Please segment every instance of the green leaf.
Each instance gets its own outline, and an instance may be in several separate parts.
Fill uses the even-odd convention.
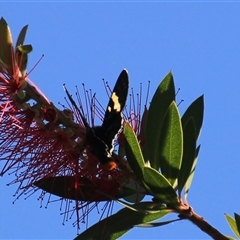
[[[27,25],[23,27],[18,37],[16,44],[15,50],[16,60],[23,77],[26,73],[26,71],[28,60],[28,52],[29,54],[32,50],[32,45],[24,45],[24,42],[26,35],[28,27],[28,25]]]
[[[16,48],[16,60],[19,68],[22,74],[22,76],[25,76],[26,72],[26,70],[28,62],[28,54],[33,50],[32,45],[21,45]]]
[[[160,139],[158,148],[159,154],[159,166],[160,164],[162,174],[166,177],[173,187],[173,185],[177,180],[182,159],[183,147],[183,141],[181,121],[179,113],[175,102],[173,101],[170,105],[168,109],[164,118],[162,126],[162,130],[160,134]]]
[[[22,45],[17,47],[17,50],[22,53],[24,54],[28,54],[29,53],[33,50],[32,45],[28,45],[30,44],[26,45]]]
[[[183,188],[186,183],[186,182],[190,175],[192,170],[193,164],[196,158],[195,157],[196,145],[195,126],[194,121],[192,117],[190,117],[187,123],[184,125],[183,130],[183,155],[181,167],[179,174],[178,181],[178,187],[179,195],[180,195]]]
[[[230,240],[236,240],[236,239],[229,236],[224,235],[226,236],[224,237],[226,237]]]
[[[107,196],[103,191],[102,194],[98,184],[84,177],[72,176],[59,176],[53,177],[43,178],[35,182],[34,185],[43,190],[54,195],[64,198],[69,199],[81,201],[97,201],[99,202],[104,201],[108,201],[112,200],[111,196]],[[121,198],[134,193],[129,189],[124,188],[119,191],[117,198]]]
[[[185,186],[184,194],[184,198],[187,199],[187,196],[189,192],[190,188],[193,178],[195,172],[198,159],[198,155],[200,150],[200,144],[195,151],[195,158],[192,164],[192,168],[191,169],[190,174],[186,182],[184,188]]]
[[[140,134],[139,134],[141,142],[140,143],[140,147],[141,145],[142,152],[145,162],[148,160],[147,146],[146,143],[146,126],[148,113],[148,109],[145,107],[142,117],[141,121]]]
[[[159,154],[159,140],[162,128],[163,121],[167,110],[169,106],[175,99],[175,90],[173,78],[171,71],[163,80],[160,84],[155,93],[153,97],[149,108],[146,127],[146,141],[148,152],[148,156],[151,166],[157,170],[159,170],[160,165],[159,164],[160,155]]]
[[[203,120],[204,106],[204,100],[203,95],[202,95],[193,102],[188,108],[185,112],[183,116],[182,117],[182,123],[183,129],[188,122],[190,118],[193,118],[195,126],[195,134],[196,140],[198,139],[201,129]]]
[[[145,105],[144,111],[142,115],[140,130],[140,135],[144,137],[146,136],[146,125],[147,121],[148,111],[147,107]]]
[[[128,194],[124,199],[125,200],[132,203],[137,203],[139,202],[144,198],[146,191],[144,188],[137,183],[136,182],[136,181],[131,180],[126,184],[123,186],[126,188],[128,188],[132,190],[132,194]]]
[[[82,240],[89,239],[87,240],[97,239],[108,240],[113,239],[117,239],[133,228],[136,225],[141,224],[146,222],[150,222],[163,217],[172,211],[168,209],[159,210],[158,212],[149,214],[133,211],[127,208],[125,208],[110,216],[89,228],[74,239],[75,240]],[[134,208],[140,208],[143,204],[145,208],[146,205],[144,202],[133,205]]]
[[[124,144],[127,158],[128,162],[134,173],[138,178],[140,181],[143,177],[142,176],[142,170],[145,164],[142,154],[141,149],[138,142],[135,132],[134,132],[129,124],[130,123],[126,123],[124,127]]]
[[[140,213],[149,214],[158,213],[158,212],[163,210],[168,212],[172,212],[174,211],[166,206],[166,205],[153,202],[143,202],[144,204],[139,205],[141,206],[136,206],[136,204],[132,205],[118,199],[118,200],[115,201],[127,208],[133,211],[139,212]]]
[[[237,226],[238,232],[239,234],[240,232],[240,215],[239,215],[236,213],[234,213],[235,221]]]
[[[22,46],[18,46],[16,50],[16,60],[19,68],[22,74],[22,76],[25,76],[26,72],[26,70],[28,62],[28,55],[32,50],[32,45],[20,45]]]
[[[0,58],[7,68],[11,75],[13,72],[13,68],[12,70],[13,64],[12,65],[13,58],[12,60],[13,50],[13,45],[11,32],[9,27],[7,24],[7,23],[4,18],[1,18],[0,21]]]
[[[60,197],[70,199],[76,200],[87,201],[93,198],[93,194],[95,194],[96,187],[89,179],[85,178],[76,178],[73,176],[58,176],[56,177],[50,177],[41,179],[34,183],[34,185],[42,189],[47,192]],[[103,196],[103,200],[102,201],[108,200],[110,199],[105,196]],[[78,188],[75,187],[76,184],[80,184]]]
[[[237,237],[239,240],[240,236],[236,222],[230,215],[226,214],[225,215],[225,216],[230,227],[234,233]]]
[[[162,226],[178,221],[183,220],[181,219],[176,219],[172,220],[161,222],[147,223],[136,225],[136,227],[148,227],[146,228],[153,227],[157,227]]]
[[[144,183],[149,189],[150,191],[156,198],[164,203],[169,204],[173,206],[179,206],[179,201],[176,193],[170,183],[164,176],[154,169],[149,167],[144,167],[143,171]]]
[[[19,34],[16,44],[15,49],[17,49],[17,47],[23,45],[24,43],[25,37],[27,32],[28,26],[29,25],[27,25],[23,27]]]

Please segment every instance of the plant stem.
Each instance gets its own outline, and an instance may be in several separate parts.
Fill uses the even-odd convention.
[[[181,212],[179,216],[180,218],[184,218],[189,220],[190,221],[198,227],[204,232],[210,236],[214,239],[219,240],[229,240],[229,238],[228,238],[207,222],[204,220],[205,219],[193,211],[192,207],[188,207],[188,209],[183,210],[183,209],[179,212]]]

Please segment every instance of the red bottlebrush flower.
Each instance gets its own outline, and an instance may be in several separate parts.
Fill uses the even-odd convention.
[[[148,109],[147,108],[147,104],[149,92],[150,82],[148,82],[148,85],[146,98],[145,102],[142,107],[142,84],[140,84],[140,92],[137,94],[135,94],[132,88],[132,92],[129,97],[129,105],[126,109],[124,113],[125,117],[125,121],[128,121],[138,138],[140,146],[144,147],[145,141],[145,127]],[[118,140],[118,141],[120,148],[124,148],[124,138],[123,133],[120,133]]]
[[[113,199],[118,197],[120,187],[123,183],[125,174],[119,169],[108,171],[100,164],[98,159],[93,155],[85,150],[81,151],[85,129],[78,123],[73,123],[73,118],[69,110],[60,111],[53,106],[41,106],[38,102],[32,107],[28,106],[25,111],[18,108],[21,103],[12,101],[11,106],[8,110],[4,110],[1,122],[0,130],[3,134],[0,135],[0,153],[0,160],[5,162],[1,172],[2,175],[10,171],[16,178],[9,184],[20,184],[16,192],[17,199],[23,195],[29,196],[38,189],[35,186],[39,187],[46,191],[41,183],[46,181],[52,178],[52,185],[48,192],[55,195],[59,195],[54,189],[56,187],[63,188],[66,194],[60,195],[60,201],[66,201],[66,209],[63,210],[64,214],[64,222],[73,214],[69,213],[70,204],[74,203],[74,210],[77,214],[76,224],[79,229],[79,224],[93,208],[98,206],[98,202],[105,201],[111,202],[111,199],[107,198],[98,191],[102,192],[109,196]],[[63,122],[62,118],[73,125],[75,130],[62,126]],[[89,186],[86,182],[79,183],[79,178],[91,182],[94,186],[88,190]],[[67,195],[68,189],[74,189],[75,198]],[[57,181],[56,177],[63,177],[65,184]],[[75,181],[68,181],[69,177],[76,179]],[[46,192],[42,192],[41,199],[46,195]],[[51,203],[51,198],[47,201]],[[78,214],[81,210],[82,214]]]
[[[87,101],[91,114],[91,124],[84,120],[77,107],[69,105],[70,109],[60,110],[49,101],[43,94],[29,79],[25,73],[27,54],[9,45],[2,44],[0,39],[0,56],[4,61],[0,62],[0,156],[0,160],[3,165],[0,175],[8,173],[14,176],[14,180],[8,184],[18,184],[16,199],[23,195],[30,196],[40,188],[43,190],[39,197],[41,201],[50,193],[47,204],[52,201],[52,195],[58,196],[58,200],[65,204],[63,211],[65,221],[76,212],[76,224],[79,229],[79,223],[87,217],[88,213],[96,207],[103,201],[107,203],[124,195],[120,194],[124,184],[128,182],[131,174],[124,171],[116,164],[110,169],[101,164],[97,154],[85,142],[86,133],[93,124],[93,120],[96,115],[103,120],[104,130],[112,127],[111,123],[105,126],[106,114],[110,118],[117,119],[117,123],[111,136],[110,140],[105,138],[103,143],[108,147],[107,151],[111,156],[106,155],[108,160],[115,157],[112,153],[113,139],[121,126],[120,114],[125,104],[127,91],[123,97],[119,95],[119,87],[115,88],[109,102],[105,115],[94,96],[87,96]],[[80,105],[80,110],[85,117],[79,93],[78,98]],[[5,24],[0,19],[0,27]],[[96,137],[97,128],[93,128]]]
[[[109,202],[113,199],[118,197],[121,186],[126,180],[125,174],[119,169],[115,169],[111,171],[106,170],[99,162],[94,155],[83,149],[83,141],[86,130],[76,112],[66,109],[62,111],[52,105],[36,86],[25,76],[22,85],[17,76],[17,68],[7,69],[0,71],[0,122],[0,161],[4,164],[0,172],[1,176],[8,172],[13,175],[15,179],[8,184],[19,184],[15,195],[17,199],[22,195],[29,196],[41,187],[44,191],[41,193],[40,200],[47,194],[42,183],[52,180],[51,187],[48,192],[60,197],[60,201],[65,202],[66,206],[63,210],[65,222],[74,212],[78,213],[76,223],[79,229],[79,224],[93,208],[98,206],[99,202],[105,201]],[[66,193],[59,196],[55,190],[56,187],[63,188]],[[67,195],[70,188],[75,197]],[[65,183],[59,182],[59,176]],[[51,195],[46,203],[51,202]],[[73,208],[69,207],[71,203],[75,206]],[[85,182],[78,180],[83,178]],[[93,113],[97,111],[92,108]],[[74,123],[74,116],[76,120]],[[14,53],[11,54],[15,57]]]

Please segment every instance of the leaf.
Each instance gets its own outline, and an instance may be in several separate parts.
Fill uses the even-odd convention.
[[[17,50],[22,53],[25,54],[27,54],[31,52],[33,48],[32,49],[32,45],[28,45],[30,44],[26,45],[22,45],[17,47]]]
[[[23,45],[24,43],[25,37],[27,32],[28,26],[29,25],[25,25],[20,32],[16,43],[15,49],[17,49],[17,47]]]
[[[111,196],[106,196],[106,194],[102,193],[100,187],[99,189],[99,184],[88,179],[89,178],[74,176],[59,176],[53,177],[43,178],[35,182],[34,185],[49,193],[63,198],[81,201],[97,201],[99,202],[112,200]],[[119,191],[119,195],[117,197],[121,198],[134,193],[129,189],[123,188],[122,191]]]
[[[13,48],[12,37],[10,29],[6,22],[4,18],[1,18],[0,21],[0,58],[7,68],[11,75],[13,72],[13,66],[12,61],[13,61],[12,57],[13,53]]]
[[[225,215],[225,216],[230,227],[234,233],[237,237],[239,240],[240,236],[236,222],[230,215],[226,214]]]
[[[183,116],[182,117],[182,123],[183,129],[188,122],[190,118],[193,118],[195,126],[195,134],[196,140],[198,139],[201,129],[203,120],[204,104],[204,100],[203,95],[202,95],[193,102],[192,103],[185,112]]]
[[[162,226],[178,221],[183,220],[181,219],[176,219],[172,220],[161,222],[147,223],[136,225],[136,227],[149,227],[147,228],[152,227],[157,227]]]
[[[16,50],[16,60],[19,68],[22,74],[22,76],[25,76],[26,72],[26,70],[28,62],[28,55],[32,50],[32,45],[20,45],[22,46],[18,46]]]
[[[183,148],[183,142],[182,129],[180,117],[177,107],[175,102],[173,101],[170,105],[168,109],[164,118],[162,126],[162,130],[160,134],[160,139],[158,148],[159,154],[159,166],[160,164],[162,174],[167,178],[171,185],[174,185],[178,177],[179,171],[181,165]]]
[[[172,211],[168,209],[159,210],[157,213],[148,214],[140,212],[133,211],[127,208],[124,208],[119,211],[111,216],[101,221],[89,228],[74,239],[75,240],[83,240],[87,239],[90,240],[95,239],[108,240],[113,239],[117,239],[133,228],[136,225],[147,222],[150,222],[163,217]],[[143,204],[145,208],[146,205],[144,202],[133,205],[134,208],[140,208]]]
[[[141,213],[148,214],[159,213],[157,212],[165,210],[169,213],[174,211],[166,206],[166,205],[153,202],[142,202],[145,204],[143,204],[139,207],[138,205],[136,208],[136,204],[132,205],[118,199],[118,200],[115,201],[127,208],[133,211],[139,212]]]
[[[95,191],[97,189],[94,183],[89,180],[90,179],[84,178],[76,178],[73,176],[58,176],[56,177],[50,177],[41,179],[34,183],[34,185],[42,189],[47,192],[60,197],[68,199],[79,200],[84,201],[88,201],[93,198],[94,194],[96,194]],[[108,200],[106,199],[110,199],[105,196],[103,196],[103,201]],[[79,186],[77,189],[76,186],[77,183]]]
[[[125,197],[124,196],[124,201],[125,200],[132,203],[137,203],[139,202],[144,198],[146,191],[144,188],[137,183],[136,182],[136,181],[131,180],[126,184],[123,186],[126,188],[128,188],[132,190],[133,194],[130,194]]]
[[[178,182],[178,186],[179,196],[185,184],[191,173],[192,169],[195,159],[196,141],[195,130],[195,126],[194,121],[192,117],[190,117],[187,123],[184,125],[183,130],[183,155],[181,167],[179,173]]]
[[[154,169],[149,167],[144,167],[143,172],[144,184],[148,187],[150,191],[156,198],[164,203],[169,204],[173,206],[179,206],[179,201],[176,193],[170,183],[164,176]]]
[[[229,236],[226,236],[225,234],[225,238],[226,237],[230,240],[234,240],[236,239]]]
[[[188,108],[184,114],[182,118],[182,124],[184,135],[184,149],[183,158],[182,162],[183,162],[180,172],[179,179],[179,195],[180,195],[185,183],[184,199],[185,198],[186,199],[190,188],[194,173],[196,167],[198,154],[199,154],[200,146],[195,150],[195,156],[193,159],[193,155],[194,143],[196,147],[196,142],[199,136],[201,129],[203,120],[204,102],[203,95],[202,95],[193,102]],[[192,131],[194,131],[194,135]],[[194,140],[193,138],[195,138],[195,142]],[[190,122],[193,121],[193,123]],[[191,171],[190,169],[191,166]]]
[[[142,115],[140,130],[140,135],[144,137],[146,136],[146,125],[147,121],[148,111],[147,107],[145,105],[144,111]]]
[[[146,107],[146,105],[142,116],[141,123],[140,132],[139,137],[140,135],[140,142],[141,140],[140,144],[142,151],[142,152],[145,162],[148,161],[147,145],[146,142],[146,126],[148,113],[148,109]]]
[[[184,194],[184,198],[187,199],[187,196],[189,192],[190,188],[193,178],[195,172],[198,159],[198,155],[200,150],[200,144],[195,151],[195,158],[193,162],[190,174],[186,182],[184,188],[185,186]]]
[[[126,199],[126,201],[128,201],[127,198],[128,196],[131,200],[132,198],[132,203],[136,203],[142,200],[142,199],[145,195],[146,190],[144,188],[142,191],[142,187],[139,185],[135,183],[137,185],[134,190],[134,188],[129,188],[129,186],[127,185],[123,185],[119,190],[117,197],[117,199],[122,198]],[[135,201],[133,202],[133,196],[135,196]]]
[[[149,108],[146,126],[146,141],[148,152],[148,156],[151,166],[157,170],[159,170],[159,143],[159,138],[162,130],[162,126],[165,115],[167,110],[169,106],[175,99],[175,90],[173,78],[172,74],[170,71],[160,84],[155,93],[153,97]]]
[[[238,232],[239,234],[240,232],[240,215],[239,215],[236,213],[234,213],[235,221],[237,226]]]
[[[142,176],[142,170],[144,166],[145,163],[142,154],[141,149],[138,142],[137,138],[129,123],[126,123],[124,127],[124,143],[127,159],[131,168],[136,176],[137,176],[140,181],[143,177]]]

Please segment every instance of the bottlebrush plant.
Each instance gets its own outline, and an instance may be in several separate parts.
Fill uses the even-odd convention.
[[[114,201],[122,205],[123,209],[113,214],[108,210],[106,217],[80,234],[74,239],[116,239],[129,231],[135,226],[159,227],[175,221],[189,220],[214,239],[231,239],[222,234],[194,212],[187,199],[196,167],[200,146],[197,142],[202,127],[204,106],[203,95],[194,100],[181,117],[175,99],[176,95],[172,71],[167,74],[157,88],[149,106],[143,106],[143,111],[139,100],[136,106],[130,104],[130,110],[126,111],[128,106],[124,109],[128,94],[128,70],[122,70],[112,91],[106,109],[102,109],[95,96],[89,95],[87,99],[90,108],[91,116],[86,115],[80,101],[81,95],[77,93],[77,103],[65,87],[68,98],[68,107],[58,108],[46,98],[28,77],[27,69],[28,55],[32,50],[32,46],[24,43],[27,30],[27,25],[21,30],[14,48],[10,29],[5,20],[1,17],[0,24],[0,159],[1,169],[0,173],[3,177],[7,172],[12,174],[14,178],[10,184],[18,184],[16,194],[18,200],[22,195],[29,195],[40,190],[40,200],[47,194],[57,197],[66,206],[63,212],[65,221],[76,212],[76,225],[79,230],[81,221],[90,216],[89,213],[102,202],[111,208]],[[227,219],[236,235],[239,236],[239,216],[235,213],[235,220],[227,215]],[[174,220],[155,222],[170,213],[177,213]],[[96,116],[103,121],[101,126],[95,126],[93,120]],[[145,201],[145,195],[151,196],[153,201]]]

